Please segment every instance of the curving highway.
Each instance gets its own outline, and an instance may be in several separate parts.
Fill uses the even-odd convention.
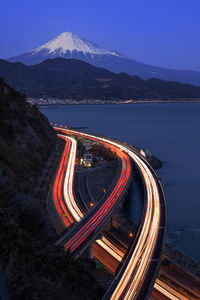
[[[119,203],[120,199],[124,195],[125,189],[127,185],[130,180],[131,172],[131,165],[129,157],[123,152],[119,151],[119,149],[116,149],[121,159],[121,165],[120,169],[119,178],[115,183],[111,192],[103,197],[84,218],[80,223],[81,224],[76,224],[72,230],[68,233],[67,233],[57,241],[57,244],[64,244],[65,250],[69,249],[71,253],[79,249],[78,248],[83,246],[87,243],[94,239],[96,234],[97,235],[100,231],[108,219],[112,215],[113,211]],[[69,186],[70,190],[72,187],[70,184]],[[69,210],[71,211],[72,206]]]
[[[109,239],[104,236],[103,235],[102,239],[99,239],[94,242],[104,250],[102,253],[101,249],[95,247],[96,250],[95,255],[104,265],[105,262],[106,267],[114,273],[117,267],[118,263],[120,263],[124,257],[125,251],[118,249],[116,245],[112,243]],[[156,278],[156,281],[154,285],[154,289],[164,296],[171,300],[190,300],[184,296],[178,291],[170,286],[170,285],[159,278]],[[109,258],[109,264],[107,264],[107,262],[105,252],[107,253],[117,261],[117,265],[116,262],[114,268],[113,267],[112,260],[111,262]]]
[[[145,183],[146,189],[146,204],[145,211],[142,224],[139,235],[137,239],[137,243],[132,245],[128,251],[127,258],[121,272],[118,276],[116,283],[114,283],[114,287],[108,295],[111,299],[134,299],[138,297],[145,296],[148,290],[148,287],[144,285],[144,280],[148,273],[148,271],[152,264],[158,263],[159,257],[154,257],[154,252],[158,238],[158,234],[160,225],[160,199],[158,187],[154,176],[146,163],[139,157],[134,153],[128,150],[130,155],[138,166],[143,177]],[[156,276],[152,272],[152,277]],[[140,294],[143,288],[144,292]],[[151,285],[151,282],[148,283]]]
[[[67,169],[68,165],[68,161],[70,150],[71,144],[71,140],[62,135],[58,135],[59,137],[64,139],[66,144],[63,153],[56,176],[53,189],[53,195],[54,203],[59,214],[65,226],[69,227],[73,222],[74,224],[74,220],[67,207],[65,201],[64,196],[62,190],[64,180],[65,170]],[[67,179],[65,176],[65,181],[66,183]]]
[[[68,141],[71,141],[71,150],[69,156],[68,163],[65,174],[64,184],[63,189],[65,202],[68,208],[68,209],[76,222],[78,222],[82,219],[84,215],[83,214],[79,208],[74,198],[73,189],[73,183],[74,173],[76,154],[77,144],[76,140],[70,137],[65,138],[67,137],[61,135],[57,135],[62,138],[63,138]]]
[[[82,219],[84,215],[78,206],[76,200],[74,199],[73,186],[74,172],[76,155],[77,143],[75,139],[71,137],[67,137],[63,135],[59,135],[57,136],[65,140],[65,146],[62,157],[55,180],[53,190],[53,197],[56,208],[64,224],[68,227],[72,225],[75,221],[78,222]]]
[[[123,164],[120,182],[114,190],[110,197],[104,203],[100,209],[94,214],[83,227],[64,242],[65,249],[70,248],[71,252],[75,251],[98,226],[106,215],[113,212],[116,197],[120,195],[127,184],[130,174],[130,164],[125,158],[127,153],[131,157],[140,172],[142,176],[146,192],[146,198],[144,211],[136,239],[129,248],[125,256],[121,267],[116,277],[104,298],[105,299],[145,299],[149,294],[159,267],[161,254],[164,240],[165,228],[165,201],[161,185],[154,172],[147,162],[135,151],[121,144],[111,140],[96,136],[71,130],[66,130],[62,128],[55,128],[65,134],[73,134],[85,137],[109,144],[117,148],[121,151]]]

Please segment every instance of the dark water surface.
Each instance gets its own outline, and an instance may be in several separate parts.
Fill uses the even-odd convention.
[[[49,119],[52,123],[62,124],[71,127],[88,126],[88,131],[108,136],[151,151],[151,152],[165,163],[163,168],[157,172],[161,176],[167,202],[168,226],[168,242],[179,249],[197,259],[200,260],[200,103],[172,103],[170,104],[141,104],[119,105],[88,105],[84,106],[80,105],[62,106],[55,108],[41,110]]]

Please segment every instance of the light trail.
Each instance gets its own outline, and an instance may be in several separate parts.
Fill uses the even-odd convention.
[[[167,297],[171,300],[190,300],[190,299],[184,296],[180,293],[171,287],[165,282],[157,278],[156,281],[155,285],[154,283],[154,288],[163,295]]]
[[[146,188],[146,204],[142,227],[136,244],[129,258],[129,261],[119,280],[110,298],[114,300],[121,299],[127,300],[130,299],[136,299],[140,291],[146,275],[150,266],[157,240],[160,221],[160,202],[158,186],[155,176],[148,165],[139,155],[125,146],[110,140],[92,135],[78,132],[71,130],[65,130],[61,128],[57,128],[57,130],[62,130],[63,133],[74,134],[101,141],[113,145],[128,154],[134,161],[137,165],[143,177]],[[75,242],[74,249],[80,245],[80,242],[75,241],[73,238],[64,246],[69,247]],[[87,237],[83,237],[82,241],[86,238]],[[90,222],[88,226],[92,226]],[[103,214],[103,209],[100,213]]]
[[[171,300],[188,300],[190,299],[184,296],[179,292],[173,288],[168,284],[162,280],[158,278],[157,278],[155,283],[154,285],[154,289]],[[103,235],[102,239],[99,239],[95,241],[100,247],[104,249],[107,253],[113,257],[119,262],[121,262],[124,256],[125,252],[124,252],[120,250],[112,243],[106,238]],[[101,255],[101,256],[97,253],[97,257],[103,264],[104,262],[105,253]],[[115,272],[112,265],[112,263],[110,267],[106,262],[106,267],[112,271],[113,272]],[[103,259],[100,258],[102,257]]]
[[[123,256],[124,256],[124,253],[121,251],[107,239],[104,237],[101,239],[99,239],[95,241],[98,244],[112,256],[118,261],[120,262],[121,261]]]
[[[125,278],[122,285],[122,279],[118,286],[118,291],[116,288],[111,298],[112,299],[120,299],[122,297],[116,298],[115,292],[118,296],[120,291],[122,295],[124,291],[123,283],[127,284],[130,279],[131,275],[127,276],[126,272],[131,273],[131,272],[139,261],[139,267],[137,271],[136,269],[135,277],[141,276],[142,279],[145,272],[145,267],[140,267],[143,264],[147,264],[148,260],[146,257],[149,253],[152,248],[153,240],[156,234],[155,230],[159,214],[155,217],[154,217],[150,227],[150,221],[145,220],[138,244],[142,239],[145,235],[149,234],[149,239],[152,239],[152,243],[146,242],[142,250],[140,246],[136,247],[131,257],[131,259],[123,275]],[[77,205],[73,195],[73,184],[74,168],[76,153],[76,143],[75,139],[68,137],[63,136],[59,135],[66,140],[66,146],[67,150],[65,156],[62,160],[65,160],[69,153],[69,146],[67,143],[67,139],[71,141],[72,145],[66,173],[64,183],[64,189],[65,201],[69,210],[77,222],[84,216]],[[138,165],[142,174],[147,187],[147,197],[149,204],[147,203],[146,211],[146,215],[150,217],[153,213],[151,207],[154,199],[156,201],[154,205],[154,211],[158,210],[159,204],[159,196],[157,186],[154,178],[145,163],[136,155],[129,150],[125,151],[123,146],[119,147],[131,156]],[[169,299],[174,300],[186,300],[190,299],[181,294],[176,290],[171,287],[165,282],[157,278],[154,287],[158,292],[165,296]],[[103,236],[102,240],[96,240],[96,243],[119,262],[122,260],[124,253],[120,250],[107,239]],[[131,299],[136,296],[136,292],[131,290],[133,286],[139,284],[137,279],[136,282],[130,285],[129,290],[128,289],[129,294],[124,296],[123,295],[123,299]],[[150,232],[148,232],[147,228],[150,228]],[[119,290],[122,286],[122,291]],[[135,254],[134,260],[132,259]],[[140,258],[142,253],[142,259]],[[62,207],[62,208],[64,212],[64,208]],[[135,280],[131,280],[132,282]]]
[[[147,190],[146,212],[145,217],[144,223],[138,241],[134,250],[131,256],[128,264],[118,284],[112,295],[111,299],[134,299],[139,291],[141,284],[146,273],[148,268],[149,263],[151,259],[155,245],[158,231],[160,214],[159,207],[159,197],[158,190],[156,186],[155,180],[152,175],[145,163],[138,157],[135,154],[131,153],[131,155],[138,165],[142,173],[146,184]],[[126,293],[123,292],[126,290]]]
[[[53,191],[53,197],[56,208],[62,220],[67,227],[69,227],[74,221],[68,210],[65,205],[64,202],[62,191],[62,186],[64,177],[64,173],[67,166],[68,157],[70,149],[70,145],[71,141],[64,138],[66,143],[65,146],[60,164],[58,170],[54,184]]]
[[[57,136],[65,140],[65,146],[62,157],[56,177],[54,184],[53,191],[53,196],[55,205],[58,212],[63,221],[68,228],[74,221],[79,222],[84,215],[80,210],[74,198],[73,191],[73,185],[74,171],[76,155],[77,144],[76,140],[70,137],[66,137],[65,135],[59,135]]]
[[[82,219],[84,215],[83,214],[79,208],[74,198],[73,189],[73,184],[74,172],[76,155],[77,143],[75,139],[70,137],[66,137],[63,135],[58,135],[58,136],[63,138],[66,140],[70,140],[71,142],[71,150],[69,156],[68,163],[65,175],[64,184],[64,196],[65,202],[69,210],[73,217],[76,222],[78,222]]]
[[[130,176],[131,168],[130,162],[126,155],[122,153],[122,165],[123,165],[121,174],[119,180],[111,194],[108,198],[100,207],[84,226],[63,246],[65,246],[65,250],[69,248],[71,252],[74,252],[84,241],[97,227],[104,219],[109,213],[112,208],[117,201],[128,181]]]

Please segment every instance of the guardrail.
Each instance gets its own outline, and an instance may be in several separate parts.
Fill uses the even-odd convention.
[[[99,202],[96,203],[92,209],[87,212],[82,220],[78,223],[73,226],[72,230],[64,234],[64,236],[58,239],[58,241],[54,244],[58,245],[63,243],[61,242],[66,239],[69,235],[73,235],[74,231],[77,231],[79,226],[81,228],[87,221],[87,219],[91,218],[91,217],[94,213],[95,210],[99,208],[103,204],[110,194],[117,181],[117,180],[119,177],[120,172],[122,164],[120,160],[119,162],[119,166],[117,174],[116,173],[115,179],[112,184],[112,185],[107,191],[104,195]]]
[[[78,228],[80,228],[85,225],[87,219],[91,218],[96,209],[100,208],[103,203],[104,203],[117,183],[122,170],[122,166],[121,160],[120,161],[120,165],[119,163],[117,164],[121,167],[118,167],[118,171],[113,182],[113,183],[104,195],[101,200],[97,203],[96,204],[92,210],[87,213],[83,220],[73,226],[72,230],[68,233],[64,234],[64,236],[58,239],[58,241],[54,244],[58,245],[61,244],[75,234],[78,230]],[[115,210],[118,206],[120,201],[123,197],[130,183],[131,178],[131,174],[129,178],[129,179],[122,193],[118,200],[114,205],[109,213],[103,221],[98,225],[98,229],[95,229],[92,234],[93,235],[89,235],[93,238],[91,238],[89,243],[95,239],[95,238],[101,230],[102,228],[111,216],[113,214],[113,210]],[[87,246],[86,247],[84,242],[84,247],[83,245],[84,251]],[[79,253],[76,255],[80,255],[83,251],[80,252],[76,252]]]
[[[149,266],[146,276],[143,282],[143,288],[140,292],[138,299],[149,299],[154,283],[158,273],[161,261],[165,238],[166,213],[165,206],[166,208],[166,203],[163,190],[160,182],[155,172],[148,162],[140,155],[140,157],[143,161],[146,164],[153,174],[158,186],[160,197],[160,205],[162,209],[161,211],[162,217],[160,220],[160,227],[158,235],[162,235],[159,239],[160,243],[157,242],[154,252],[152,256],[152,266]],[[144,206],[140,223],[138,227],[137,233],[135,238],[133,242],[129,246],[124,256],[117,269],[115,278],[104,296],[102,300],[109,300],[114,290],[129,262],[131,256],[134,250],[140,236],[144,222],[145,216],[145,212],[146,208]],[[143,182],[145,197],[146,199],[146,188],[141,171],[137,165],[138,164],[134,164],[140,173]],[[133,148],[129,150],[134,151]],[[151,275],[153,272],[153,276]]]
[[[60,216],[56,208],[53,198],[53,185],[55,181],[57,175],[58,167],[61,161],[62,156],[64,151],[64,147],[63,146],[62,152],[54,168],[55,171],[53,176],[52,177],[47,197],[46,205],[49,216],[54,227],[57,233],[57,234],[61,234],[66,230],[66,226],[65,224],[60,217]]]
[[[149,195],[148,202],[149,200],[149,208],[151,213],[148,217],[144,218],[145,214],[144,213],[147,209],[147,207],[144,208],[143,217],[141,221],[136,239],[130,246],[126,256],[125,256],[123,265],[112,284],[112,285],[108,292],[103,299],[109,299],[112,294],[112,291],[115,287],[121,278],[121,276],[128,265],[129,257],[132,257],[135,247],[144,228],[143,223],[147,222],[146,227],[153,233],[154,238],[154,242],[152,242],[149,234],[145,230],[145,237],[143,241],[137,250],[140,249],[138,257],[142,255],[144,256],[143,251],[148,253],[149,260],[144,257],[143,265],[141,265],[144,269],[142,271],[144,275],[140,274],[141,279],[140,279],[134,289],[134,299],[144,299],[149,296],[149,292],[154,282],[160,264],[161,258],[161,254],[164,243],[165,237],[165,225],[166,221],[165,202],[164,194],[160,183],[154,171],[145,159],[138,153],[138,148],[136,152],[132,146],[131,150],[127,147],[117,142],[122,151],[126,152],[130,155],[141,170],[142,174],[144,172],[143,176],[147,178],[145,180],[147,185],[149,185],[148,189]],[[131,272],[135,273],[141,264],[137,258],[137,264],[134,260],[134,266]],[[129,291],[133,298],[133,290],[128,286]],[[89,134],[79,133],[81,135],[86,135],[95,138]],[[156,230],[151,230],[149,229],[154,228],[154,221],[156,225]],[[115,145],[115,140],[114,142],[110,139],[111,144]],[[148,247],[147,241],[151,247],[151,251]],[[103,136],[102,141],[106,142],[107,138],[106,140]],[[124,297],[119,296],[121,300]],[[123,290],[122,294],[124,294],[124,286]],[[147,251],[144,249],[147,248]]]

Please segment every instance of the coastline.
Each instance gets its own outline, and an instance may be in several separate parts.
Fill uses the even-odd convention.
[[[199,166],[199,162],[192,158],[190,162],[184,161],[185,167],[182,172],[183,160],[192,146],[194,157],[198,154],[200,145],[197,139],[193,140],[191,132],[198,136],[199,112],[200,104],[186,104],[178,105],[173,103],[164,105],[157,104],[153,105],[120,105],[116,106],[112,105],[104,106],[87,105],[77,106],[73,105],[69,106],[61,106],[55,109],[40,109],[53,123],[66,125],[73,127],[88,126],[87,130],[100,133],[103,135],[112,136],[119,140],[125,140],[130,144],[137,145],[143,149],[150,149],[152,153],[164,162],[164,168],[159,169],[158,173],[163,182],[167,199],[169,199],[168,212],[170,228],[173,228],[169,233],[169,238],[172,239],[172,245],[179,249],[183,249],[187,254],[199,261],[200,260],[198,248],[199,248],[198,233],[188,232],[193,227],[199,228],[199,217],[193,206],[199,206],[198,201],[198,196],[196,190],[198,186],[196,174],[198,174],[192,166]],[[184,213],[176,209],[178,204],[178,197],[181,197],[182,203],[187,211],[191,211],[193,217],[186,218]],[[177,244],[175,243],[176,237],[173,233],[177,228],[185,231],[182,234],[177,236]],[[194,191],[193,199],[188,204],[187,197],[190,189]],[[192,251],[189,245],[191,242],[194,237],[194,246]],[[185,176],[190,176],[190,180],[184,181]],[[178,159],[173,158],[177,152]],[[112,123],[109,118],[109,114],[112,118]],[[180,125],[177,128],[177,119]],[[149,132],[152,132],[152,137],[149,136]],[[121,125],[120,120],[124,123]]]
[[[82,101],[69,103],[55,103],[51,104],[47,103],[48,104],[41,104],[33,103],[31,104],[36,104],[40,109],[55,108],[56,108],[60,106],[82,105],[83,106],[94,105],[98,106],[103,105],[120,105],[143,104],[162,104],[181,103],[179,104],[186,103],[194,103],[192,104],[200,103],[200,99],[186,100],[183,99],[179,100],[139,100],[121,101],[104,101],[96,103],[97,102],[87,102],[87,103],[83,101],[83,104]]]

